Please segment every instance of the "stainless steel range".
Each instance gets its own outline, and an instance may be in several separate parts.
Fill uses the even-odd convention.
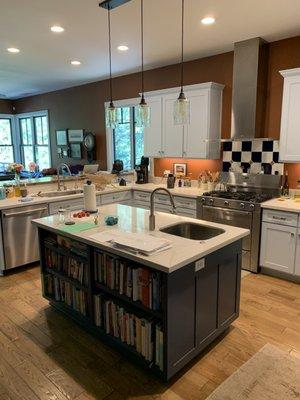
[[[259,253],[260,241],[261,219],[261,203],[279,195],[281,176],[265,175],[256,175],[227,173],[223,173],[220,186],[220,190],[204,193],[200,199],[199,210],[199,218],[208,221],[245,228],[250,230],[250,235],[243,239],[243,249],[242,268],[254,272],[258,272],[259,268]]]

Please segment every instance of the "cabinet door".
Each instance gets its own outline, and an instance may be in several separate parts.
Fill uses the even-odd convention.
[[[292,227],[268,223],[262,223],[261,247],[260,266],[291,274],[294,272],[295,259],[296,243],[296,228]]]
[[[144,129],[144,155],[150,157],[162,157],[162,98],[159,96],[155,97],[146,99],[148,105],[150,106],[151,120],[150,126]]]
[[[300,129],[300,116],[299,112],[300,104],[300,75],[285,78],[284,85],[282,109],[281,122],[280,145],[280,161],[300,162],[300,137],[299,133]]]
[[[209,97],[208,90],[202,90],[204,91],[188,92],[186,94],[190,103],[190,123],[184,127],[184,149],[183,156],[189,158],[207,158],[208,141],[209,117],[209,107],[208,103]]]
[[[300,276],[300,228],[298,228],[298,236],[296,246],[296,253],[295,266],[295,270],[294,272],[296,276]]]
[[[174,125],[174,112],[173,114],[174,106],[174,102],[178,99],[178,94],[171,94],[163,97],[163,157],[183,157],[183,125]]]
[[[218,265],[208,256],[205,261],[204,268],[199,270],[196,274],[196,348],[206,339],[216,331],[217,329],[218,291]]]

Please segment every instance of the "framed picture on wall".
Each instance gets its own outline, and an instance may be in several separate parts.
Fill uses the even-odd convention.
[[[80,143],[71,143],[70,146],[70,156],[71,158],[80,159],[82,158],[81,145]]]
[[[68,137],[69,143],[82,143],[84,138],[84,130],[82,129],[69,129],[68,132]]]
[[[68,144],[67,137],[67,130],[65,129],[63,130],[56,130],[56,138],[57,146],[64,146]]]
[[[186,176],[187,174],[187,164],[185,163],[174,163],[173,166],[173,172],[175,176]]]

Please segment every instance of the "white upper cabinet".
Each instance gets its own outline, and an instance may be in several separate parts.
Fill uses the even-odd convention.
[[[280,160],[287,162],[300,162],[300,85],[300,68],[298,68],[289,70],[279,71],[284,78],[283,98],[282,107],[280,141]]]
[[[161,96],[153,96],[146,99],[147,103],[150,107],[151,111],[151,126],[146,128],[144,132],[144,154],[150,157],[163,157],[162,150],[162,100]]]
[[[190,123],[186,125],[175,125],[173,113],[174,103],[177,99],[181,88],[175,88],[151,92],[146,93],[146,100],[151,107],[151,126],[145,130],[145,155],[156,157],[174,157],[197,158],[208,159],[220,157],[221,122],[222,102],[222,93],[224,86],[216,83],[207,83],[195,85],[185,86],[184,91],[190,103]],[[159,103],[161,107],[159,110]]]

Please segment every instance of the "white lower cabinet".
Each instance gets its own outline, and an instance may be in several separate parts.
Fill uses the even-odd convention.
[[[263,217],[261,237],[260,266],[272,270],[291,275],[300,276],[300,226],[299,215],[296,213],[266,209],[263,212]]]
[[[261,253],[261,260],[260,264],[265,267],[290,274],[294,272],[297,228],[275,224],[269,223],[263,223],[262,228]]]

